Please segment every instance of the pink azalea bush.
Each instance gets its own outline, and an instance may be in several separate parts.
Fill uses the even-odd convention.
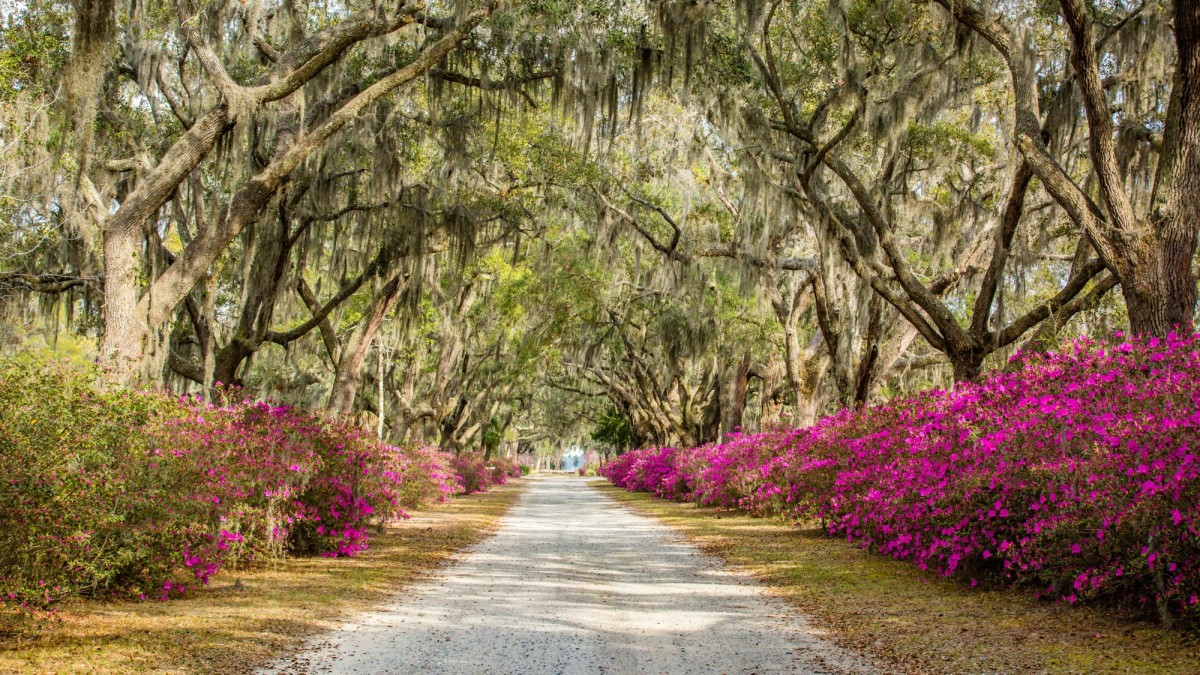
[[[1200,613],[1200,336],[1173,336],[1106,346],[1082,338],[1058,354],[1017,356],[1010,371],[995,373],[983,381],[857,410],[844,410],[807,428],[736,436],[722,443],[687,449],[649,448],[621,455],[600,470],[613,484],[666,497],[822,523],[830,533],[944,575],[1036,589],[1041,596],[1072,603],[1088,600],[1153,611],[1167,624],[1180,618],[1194,624]]]
[[[11,607],[44,607],[70,595],[116,594],[165,599],[209,578],[225,567],[291,552],[332,556],[351,556],[367,547],[370,528],[406,516],[403,509],[445,499],[461,491],[447,454],[425,447],[393,447],[376,441],[356,426],[269,403],[239,402],[217,405],[155,393],[100,389],[95,374],[62,364],[26,364],[0,360],[0,576],[0,602]]]
[[[452,459],[452,467],[462,487],[464,493],[469,494],[480,492],[486,492],[491,486],[505,484],[509,478],[519,478],[522,474],[520,465],[515,459],[504,457],[496,457],[486,460],[480,455],[476,453],[462,453]]]
[[[509,479],[520,478],[523,474],[520,463],[517,459],[509,457],[496,457],[491,459],[489,466],[491,467],[493,484],[498,485],[505,484]]]
[[[426,504],[450,501],[453,496],[464,492],[463,486],[452,466],[452,455],[440,451],[437,447],[430,445],[417,445],[405,449],[405,456],[409,459],[399,482],[398,503],[401,507],[412,509]]]

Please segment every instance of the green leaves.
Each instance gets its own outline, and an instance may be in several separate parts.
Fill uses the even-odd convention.
[[[631,449],[636,442],[636,440],[629,418],[614,408],[610,408],[603,413],[589,436],[592,440],[603,445],[611,447],[619,454]]]

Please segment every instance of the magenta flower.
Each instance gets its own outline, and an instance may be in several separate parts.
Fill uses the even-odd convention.
[[[1200,338],[1174,335],[1165,339],[1127,342],[1110,350],[1083,338],[1061,353],[1015,356],[1017,369],[993,374],[984,381],[825,417],[808,428],[729,436],[722,442],[695,448],[647,448],[623,454],[599,470],[614,484],[661,497],[743,509],[762,515],[782,515],[793,521],[823,522],[830,532],[871,550],[946,574],[989,579],[1002,584],[1042,586],[1046,595],[1073,602],[1098,598],[1136,606],[1146,597],[1182,616],[1200,618],[1190,599],[1200,591],[1200,466],[1192,449],[1200,445]]]

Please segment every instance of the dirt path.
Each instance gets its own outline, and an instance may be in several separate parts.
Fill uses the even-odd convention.
[[[648,517],[633,513],[576,477],[555,477],[536,480],[502,522],[497,534],[470,550],[457,565],[413,588],[385,609],[364,614],[336,631],[308,644],[299,655],[264,672],[399,673],[676,673],[859,672],[871,669],[865,661],[833,645],[784,604]]]

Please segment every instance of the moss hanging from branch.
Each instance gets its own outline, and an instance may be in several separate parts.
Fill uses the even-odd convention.
[[[75,22],[71,57],[64,72],[63,85],[63,99],[70,116],[64,118],[64,128],[74,135],[79,177],[83,176],[89,163],[94,132],[93,128],[98,108],[98,101],[113,50],[116,31],[115,0],[74,0]]]

